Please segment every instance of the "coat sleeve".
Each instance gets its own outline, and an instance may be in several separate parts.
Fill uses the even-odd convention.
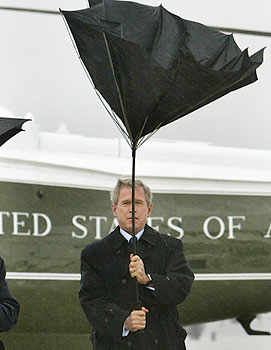
[[[102,267],[102,263],[100,264],[99,254],[94,250],[95,245],[89,245],[81,252],[81,279],[79,295],[79,300],[89,322],[100,335],[104,335],[117,341],[121,341],[124,322],[129,315],[129,311],[122,309],[119,305],[109,302],[107,295]]]
[[[20,308],[19,304],[16,299],[12,297],[9,291],[7,283],[5,279],[6,273],[5,267],[3,259],[0,258],[0,332],[5,332],[12,328],[16,323],[18,318]]]
[[[183,302],[189,293],[194,279],[194,275],[190,268],[189,262],[188,264],[183,253],[183,246],[182,242],[178,239],[164,235],[162,239],[163,239],[166,246],[167,255],[166,260],[166,273],[162,275],[161,274],[151,273],[151,276],[153,281],[153,285],[155,289],[155,295],[156,299],[160,304],[169,305],[175,305]]]

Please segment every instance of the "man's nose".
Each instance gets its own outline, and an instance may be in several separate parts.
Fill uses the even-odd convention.
[[[132,204],[129,209],[129,212],[132,213]],[[134,206],[134,210],[136,213],[136,206]]]

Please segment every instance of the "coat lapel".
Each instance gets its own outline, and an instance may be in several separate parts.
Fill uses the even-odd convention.
[[[137,243],[137,253],[140,257],[143,260],[148,257],[152,253],[156,246],[157,242],[157,235],[153,229],[147,225],[146,224],[145,229],[143,235]]]
[[[110,234],[110,238],[108,241],[108,250],[112,257],[112,266],[114,266],[114,269],[119,272],[120,276],[122,277],[128,273],[129,260],[129,256],[128,245],[127,240],[122,236],[120,232],[119,227],[118,227]]]

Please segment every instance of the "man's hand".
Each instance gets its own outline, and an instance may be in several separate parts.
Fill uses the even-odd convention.
[[[149,281],[149,277],[146,275],[145,271],[144,264],[141,258],[137,255],[130,254],[130,258],[129,271],[132,278],[136,277],[138,283],[143,285],[147,283]]]
[[[130,313],[125,322],[125,328],[133,332],[144,329],[146,326],[146,313],[150,310],[148,310],[144,307],[142,307],[141,310],[135,310]]]

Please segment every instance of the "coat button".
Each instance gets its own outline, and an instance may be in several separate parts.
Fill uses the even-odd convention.
[[[160,343],[159,342],[159,341],[156,337],[154,340],[155,345],[156,344]]]
[[[169,282],[170,278],[171,277],[166,276],[166,278],[165,276],[166,280],[168,280]]]
[[[108,321],[107,317],[106,319],[105,317],[105,323],[109,322]]]
[[[132,341],[128,341],[127,344],[130,348],[133,344]]]
[[[121,250],[119,248],[116,252],[116,254],[120,254]]]
[[[121,280],[122,284],[126,284],[127,280],[124,278]]]

